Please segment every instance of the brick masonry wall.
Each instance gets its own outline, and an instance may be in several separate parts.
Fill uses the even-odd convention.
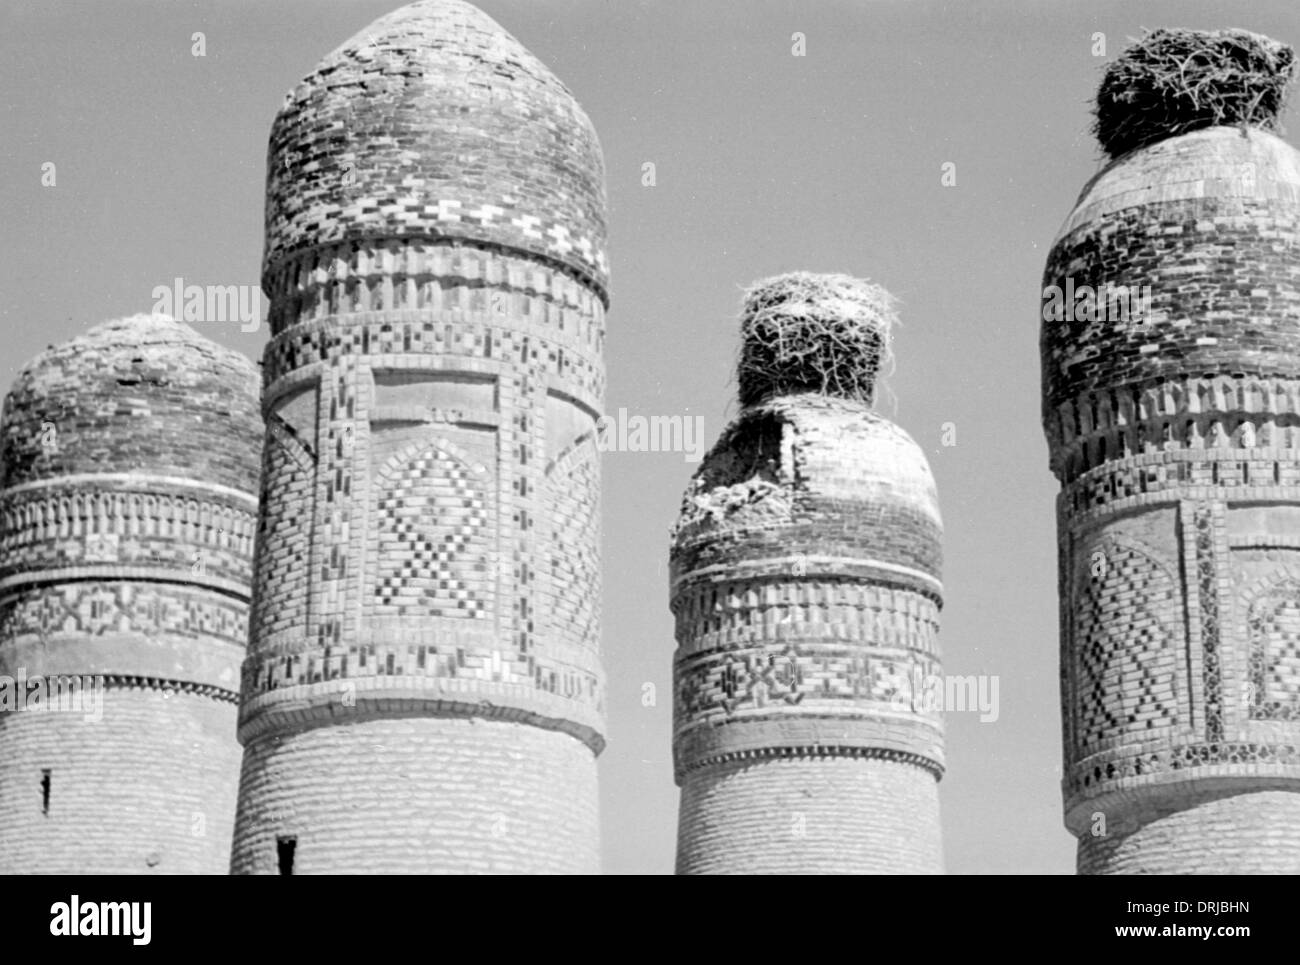
[[[914,684],[942,673],[937,646],[941,525],[934,485],[923,455],[906,434],[859,403],[808,395],[780,398],[744,409],[703,461],[686,494],[671,548],[671,606],[676,620],[674,760],[683,801],[679,818],[678,869],[683,872],[772,871],[941,871],[937,813],[937,779],[943,771],[942,719],[938,709],[924,707]],[[789,829],[811,808],[817,829],[804,837]]]
[[[7,398],[0,427],[5,457],[0,502],[0,668],[11,701],[0,717],[0,870],[78,873],[223,873],[228,867],[239,757],[234,731],[240,667],[247,637],[261,421],[257,412],[257,367],[180,323],[161,317],[137,316],[102,324],[25,365]],[[58,710],[19,709],[18,678],[88,678],[92,697],[102,685],[102,706]]]
[[[730,761],[711,770],[690,775],[682,785],[677,862],[678,874],[940,874],[943,870],[937,781],[926,769],[890,761],[828,756],[819,758],[773,758]]]
[[[13,712],[0,714],[0,874],[225,874],[228,868],[240,756],[239,746],[233,738],[236,710],[233,694],[218,699],[151,680],[112,680],[103,692],[102,720],[88,720],[78,712]],[[42,778],[49,771],[48,811],[44,808]]]
[[[1294,830],[1300,823],[1300,795],[1288,790],[1234,792],[1155,817],[1129,832],[1122,828],[1102,836],[1085,835],[1079,838],[1078,863],[1079,873],[1248,875],[1269,874],[1293,874],[1300,863],[1300,840]]]
[[[604,747],[604,680],[599,658],[600,474],[594,431],[603,406],[605,285],[603,164],[591,125],[564,87],[498,25],[466,3],[416,3],[376,22],[323,61],[286,102],[273,127],[268,162],[267,241],[263,286],[271,302],[263,403],[268,423],[249,657],[243,666],[240,735],[245,747],[234,871],[275,872],[276,839],[295,833],[311,850],[297,870],[489,871],[488,858],[516,870],[597,870],[594,830],[595,755]],[[410,807],[376,834],[358,825],[348,811],[399,771],[409,774]],[[538,810],[509,845],[498,845],[481,823],[458,824],[448,813],[489,814],[518,794],[537,798]],[[356,742],[389,730],[412,734],[421,756],[394,742],[377,751]],[[516,734],[510,755],[494,742],[497,734]],[[525,747],[538,759],[520,766]],[[461,829],[444,840],[437,827]],[[590,847],[572,838],[592,832]]]
[[[1058,505],[1066,825],[1080,838],[1080,872],[1300,871],[1300,835],[1259,833],[1264,822],[1286,829],[1300,772],[1300,658],[1295,643],[1300,594],[1295,568],[1300,521],[1300,153],[1270,133],[1212,128],[1162,141],[1113,162],[1087,186],[1049,254],[1044,285],[1149,287],[1150,301],[1137,316],[1044,321],[1042,333],[1044,424],[1061,490]]]
[[[232,863],[234,873],[279,873],[278,838],[295,837],[293,873],[556,873],[593,874],[600,869],[597,787],[591,752],[571,737],[526,725],[467,718],[408,717],[347,722],[283,735],[252,745],[244,763],[244,800]]]

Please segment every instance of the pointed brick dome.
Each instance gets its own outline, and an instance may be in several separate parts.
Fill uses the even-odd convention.
[[[252,360],[201,335],[190,326],[166,316],[142,314],[101,323],[69,341],[46,350],[21,369],[5,399],[0,431],[0,489],[51,477],[86,473],[141,472],[196,478],[242,490],[259,476],[262,424],[259,411],[259,373]]]
[[[341,241],[392,238],[458,238],[542,256],[568,269],[606,298],[604,166],[593,125],[566,87],[510,34],[472,5],[454,0],[423,0],[381,18],[329,55],[289,94],[274,123],[269,146],[264,281],[275,267],[300,250]]]

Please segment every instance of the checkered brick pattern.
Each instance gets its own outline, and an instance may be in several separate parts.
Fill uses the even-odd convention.
[[[1166,730],[1175,724],[1177,712],[1175,688],[1176,652],[1169,616],[1174,598],[1174,585],[1164,570],[1145,554],[1126,546],[1104,545],[1105,567],[1101,572],[1087,574],[1077,609],[1075,635],[1078,668],[1077,727],[1083,755],[1103,741],[1136,732],[1149,733]]]
[[[307,517],[305,583],[279,586],[266,609],[300,611],[273,633],[255,633],[244,665],[240,731],[246,751],[233,870],[275,871],[275,838],[293,825],[311,830],[297,850],[303,869],[448,872],[597,869],[595,756],[605,745],[597,627],[598,559],[581,557],[581,544],[599,550],[586,519],[554,520],[544,474],[556,433],[546,417],[547,398],[567,398],[588,414],[603,410],[606,275],[603,163],[591,123],[557,79],[490,18],[458,0],[410,4],[377,21],[322,60],[288,98],[271,129],[262,287],[271,303],[263,376],[268,405],[305,387],[319,387],[318,452],[305,499],[277,487],[262,504],[264,515],[289,517],[283,548]],[[569,608],[554,605],[549,571],[554,522],[574,528],[577,557],[561,561]],[[381,838],[373,837],[371,797],[400,771],[404,798]],[[566,623],[587,621],[585,647],[552,626],[557,612]],[[509,801],[530,819],[493,832]],[[438,383],[427,391],[380,392],[397,384]],[[510,757],[493,756],[497,739],[510,747]],[[382,747],[365,735],[394,734]]]
[[[599,476],[595,456],[589,456],[567,473],[548,481],[552,530],[549,558],[554,611],[550,620],[558,635],[582,646],[591,647],[598,640],[600,575],[599,564],[600,520],[599,513]]]
[[[1065,821],[1080,842],[1080,873],[1233,873],[1300,869],[1276,804],[1256,813],[1267,818],[1243,836],[1236,856],[1223,831],[1246,829],[1259,787],[1282,787],[1300,777],[1295,726],[1284,723],[1294,707],[1300,625],[1290,594],[1241,613],[1229,555],[1235,514],[1253,519],[1259,534],[1288,535],[1300,477],[1300,281],[1295,254],[1300,235],[1300,152],[1270,132],[1218,126],[1166,138],[1115,160],[1089,182],[1052,244],[1043,275],[1044,295],[1115,287],[1138,294],[1143,304],[1130,318],[1045,317],[1041,327],[1042,411],[1052,470],[1062,485],[1058,506],[1061,571]],[[1100,531],[1109,568],[1094,579],[1090,554]],[[1222,830],[1204,798],[1224,791]],[[1106,812],[1111,836],[1094,836],[1093,814]],[[1123,846],[1123,824],[1138,828]],[[1132,549],[1140,546],[1159,567]]]
[[[478,618],[487,616],[485,589],[488,576],[484,538],[487,516],[485,497],[472,469],[440,450],[431,449],[417,457],[388,482],[377,503],[380,571],[373,589],[382,609],[392,608],[402,615]]]
[[[1251,711],[1252,719],[1300,720],[1300,600],[1300,587],[1288,586],[1289,595],[1273,594],[1252,622],[1250,665],[1253,701]]]

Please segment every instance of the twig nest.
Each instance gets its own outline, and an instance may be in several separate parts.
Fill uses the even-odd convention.
[[[795,272],[758,281],[746,291],[741,320],[742,347],[738,367],[739,402],[747,407],[776,396],[813,393],[871,403],[881,361],[890,359],[892,328],[897,322],[894,299],[883,287],[847,275]]]
[[[1114,158],[1162,139],[1216,125],[1248,125],[1275,131],[1296,66],[1294,49],[1281,42],[1243,30],[1203,31],[1180,29],[1158,29],[1134,43],[1106,68],[1097,96],[1093,132],[1107,154]]]

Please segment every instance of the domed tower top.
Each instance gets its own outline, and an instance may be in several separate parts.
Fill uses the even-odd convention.
[[[738,384],[741,409],[703,460],[685,492],[669,550],[670,607],[675,621],[673,752],[675,779],[682,789],[678,836],[679,873],[847,873],[941,870],[937,783],[944,770],[943,718],[920,684],[942,672],[937,637],[942,597],[942,524],[934,479],[921,449],[904,431],[870,409],[880,361],[889,357],[894,301],[882,287],[846,275],[797,272],[763,280],[749,289],[742,312]],[[771,820],[773,814],[800,813],[809,805],[809,787],[817,787],[817,828],[791,836]]]
[[[61,345],[50,347],[21,369],[5,399],[0,428],[0,490],[62,475],[140,472],[197,479],[237,489],[255,491],[259,475],[262,425],[259,409],[259,375],[253,361],[206,338],[187,325],[165,316],[142,314],[102,323]]]
[[[776,398],[745,408],[703,459],[685,494],[673,536],[671,558],[674,579],[710,570],[720,564],[738,566],[803,554],[810,558],[835,557],[837,573],[847,559],[863,558],[862,575],[886,566],[894,577],[937,599],[941,593],[942,523],[934,480],[922,450],[904,430],[855,401],[810,393]],[[812,563],[806,575],[817,576],[817,564]]]
[[[1300,324],[1293,267],[1279,247],[1300,211],[1300,151],[1273,134],[1296,63],[1292,48],[1266,37],[1237,30],[1212,32],[1168,29],[1153,32],[1126,50],[1106,71],[1097,97],[1095,133],[1111,161],[1086,186],[1053,242],[1044,272],[1042,323],[1043,418],[1054,472],[1067,482],[1112,457],[1181,448],[1217,448],[1238,418],[1207,418],[1207,412],[1259,412],[1282,402],[1254,380],[1294,376]]]
[[[711,571],[713,567],[806,554],[809,558],[869,559],[864,572],[885,569],[925,594],[940,597],[942,524],[934,481],[922,450],[901,428],[869,410],[880,362],[889,357],[891,332],[896,320],[893,297],[882,287],[845,275],[796,272],[759,281],[748,291],[741,321],[742,345],[738,368],[739,400],[744,408],[705,457],[687,490],[675,530],[671,555],[674,579]]]
[[[288,95],[274,122],[269,147],[263,278],[298,251],[340,241],[394,238],[452,238],[531,253],[569,269],[607,301],[606,225],[603,157],[593,125],[567,88],[511,35],[478,9],[459,0],[421,0],[381,18],[330,54]]]

